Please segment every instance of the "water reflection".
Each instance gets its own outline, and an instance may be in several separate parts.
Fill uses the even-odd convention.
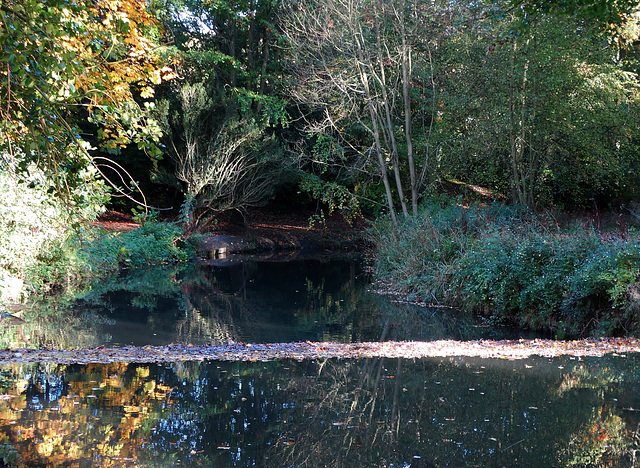
[[[297,466],[384,466],[388,467],[485,466],[559,467],[572,466],[632,466],[639,441],[640,397],[637,386],[639,356],[593,358],[531,359],[524,361],[464,359],[291,361],[260,363],[186,363],[167,365],[119,364],[58,367],[18,366],[4,369],[0,383],[0,454],[14,466]]]
[[[514,337],[502,329],[482,329],[472,318],[448,309],[425,309],[394,302],[392,297],[381,296],[369,291],[370,283],[357,261],[316,259],[281,262],[253,259],[227,263],[223,265],[200,263],[165,266],[140,270],[122,271],[119,275],[103,279],[92,285],[75,300],[59,297],[51,298],[21,313],[25,323],[9,327],[0,327],[0,347],[33,347],[70,348],[129,345],[161,345],[173,343],[224,344],[231,340],[238,342],[336,341],[341,342],[378,341],[383,339],[414,340],[489,338]]]

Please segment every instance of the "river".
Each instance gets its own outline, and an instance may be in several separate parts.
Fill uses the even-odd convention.
[[[0,370],[0,454],[9,466],[234,466],[312,467],[569,466],[634,466],[640,435],[640,356],[611,354],[600,358],[570,356],[516,360],[467,358],[274,360],[266,362],[191,361],[162,364],[116,362],[111,364],[65,365],[46,363],[5,365]],[[394,301],[394,297],[375,294],[357,260],[304,259],[284,262],[272,259],[247,259],[202,263],[126,272],[83,290],[75,300],[56,298],[32,306],[21,315],[24,322],[3,327],[0,342],[3,348],[76,348],[180,344],[269,343],[316,341],[350,342],[404,340],[531,338],[529,334],[493,327],[446,308],[426,309]]]

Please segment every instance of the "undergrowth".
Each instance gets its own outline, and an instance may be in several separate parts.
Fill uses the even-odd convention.
[[[152,221],[144,223],[137,229],[122,233],[110,233],[102,232],[79,245],[79,256],[96,270],[115,269],[122,267],[139,267],[147,265],[156,265],[187,260],[193,256],[195,252],[193,246],[190,242],[183,240],[183,230],[177,225],[172,223]]]
[[[379,220],[370,232],[376,248],[375,267],[378,277],[394,289],[403,292],[412,300],[449,305],[477,312],[493,324],[513,324],[523,327],[551,332],[560,338],[594,335],[622,335],[637,334],[640,329],[640,237],[633,228],[604,234],[588,224],[574,222],[561,227],[551,215],[538,215],[526,210],[501,204],[465,206],[451,199],[433,199],[423,206],[419,216],[405,220],[397,229],[386,219]]]
[[[134,269],[146,266],[162,265],[189,260],[196,254],[192,239],[184,240],[181,228],[173,223],[152,221],[144,223],[137,229],[121,233],[107,232],[94,227],[89,227],[70,236],[63,242],[40,252],[36,260],[26,268],[25,273],[27,289],[25,293],[40,295],[59,289],[64,289],[78,293],[80,289],[91,286],[91,282],[111,275],[122,269]]]

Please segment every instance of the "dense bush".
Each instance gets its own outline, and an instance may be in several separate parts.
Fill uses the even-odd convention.
[[[116,271],[121,267],[137,267],[145,265],[155,265],[186,260],[193,256],[194,250],[189,242],[183,241],[183,231],[176,224],[158,222],[152,219],[144,221],[139,229],[123,233],[111,233],[96,228],[92,223],[102,209],[102,204],[108,196],[103,183],[97,180],[94,174],[86,173],[86,183],[82,190],[71,195],[80,202],[74,206],[54,195],[40,170],[32,169],[27,173],[18,172],[9,156],[2,154],[0,170],[0,192],[3,202],[0,206],[0,303],[19,301],[34,293],[45,293],[56,287],[76,288],[91,279]]]
[[[553,220],[522,210],[498,205],[465,207],[460,204],[430,201],[417,219],[408,220],[397,230],[384,220],[379,221],[371,232],[377,247],[375,265],[378,276],[393,288],[405,292],[411,299],[450,305],[478,312],[494,323],[507,323],[554,332],[558,337],[594,334],[628,334],[640,328],[640,238],[634,233],[604,236],[592,229],[582,226],[561,228]]]
[[[78,255],[82,262],[95,272],[110,270],[116,270],[120,267],[139,267],[149,265],[159,265],[177,261],[186,261],[196,253],[191,242],[183,240],[183,232],[176,224],[151,220],[143,222],[140,228],[123,233],[95,232],[90,239],[85,239],[83,243],[79,245]]]
[[[93,220],[101,210],[106,194],[104,184],[97,180],[94,173],[88,172],[80,174],[85,182],[83,186],[67,196],[77,203],[73,204],[59,196],[53,196],[52,183],[43,172],[34,167],[18,170],[16,159],[3,152],[0,156],[0,196],[2,200],[0,207],[0,302],[13,301],[46,284],[59,281],[65,274],[72,253],[68,249],[67,240],[78,233],[82,223]]]

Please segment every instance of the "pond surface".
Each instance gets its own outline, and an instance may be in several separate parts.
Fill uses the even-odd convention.
[[[11,466],[41,466],[390,467],[497,467],[634,466],[640,437],[640,355],[608,355],[602,358],[534,358],[516,361],[472,358],[278,360],[267,362],[187,362],[167,364],[121,363],[84,365],[18,364],[0,367],[0,457]],[[361,341],[502,338],[527,337],[503,328],[490,328],[449,308],[428,309],[402,304],[368,291],[370,286],[357,261],[306,260],[279,262],[269,258],[246,261],[203,262],[122,274],[93,285],[73,301],[56,298],[22,312],[23,323],[1,327],[0,346],[66,348],[105,346],[184,344],[267,343],[305,341],[357,342]]]
[[[49,367],[34,365],[3,368],[0,404],[0,453],[15,466],[79,466],[352,467],[501,467],[632,466],[639,441],[640,415],[638,356],[609,356],[602,358],[535,358],[521,361],[451,358],[296,361],[276,361],[264,363],[194,362],[166,365],[120,364]]]
[[[267,259],[237,257],[223,260],[127,271],[99,282],[80,294],[80,299],[63,302],[55,298],[33,306],[20,315],[26,321],[19,326],[0,328],[0,348],[84,348],[102,346],[189,344],[225,344],[229,342],[264,343],[311,341],[360,342],[364,341],[505,338],[533,337],[532,335],[503,328],[488,328],[478,321],[455,310],[440,308],[427,309],[395,302],[393,296],[382,296],[371,291],[370,278],[363,272],[358,260],[341,260],[313,259],[282,261]]]

